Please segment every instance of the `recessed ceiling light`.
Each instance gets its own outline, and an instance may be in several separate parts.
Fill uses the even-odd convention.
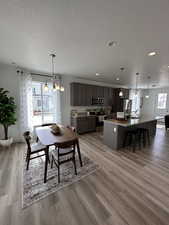
[[[116,80],[119,81],[120,80],[117,76]]]
[[[155,56],[157,54],[154,50],[153,52],[149,52],[148,55],[149,56]]]
[[[98,73],[96,73],[96,76],[100,76],[100,74]]]
[[[168,67],[169,69],[169,64]]]
[[[113,47],[117,45],[117,42],[115,41],[110,41],[108,44],[109,47]]]

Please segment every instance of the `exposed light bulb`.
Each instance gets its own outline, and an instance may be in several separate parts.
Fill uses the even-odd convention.
[[[148,55],[149,56],[155,56],[156,54],[156,52],[154,50],[153,52],[149,52]]]
[[[53,82],[53,90],[55,93],[56,89],[56,84],[57,83]]]
[[[44,86],[44,91],[48,91],[49,90],[47,82],[46,82]]]
[[[123,92],[121,90],[119,93],[120,98],[121,97],[123,97]]]
[[[64,91],[64,87],[62,86],[60,89],[60,91],[64,92],[62,91]]]
[[[56,90],[60,90],[60,87],[57,83],[56,88]]]

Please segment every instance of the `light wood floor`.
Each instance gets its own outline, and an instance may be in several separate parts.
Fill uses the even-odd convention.
[[[94,160],[100,165],[101,169],[89,176],[76,183],[57,192],[29,207],[24,210],[21,209],[22,173],[22,155],[24,146],[21,144],[16,144],[9,149],[0,151],[0,225],[86,225],[169,225],[169,132],[167,133],[162,129],[158,129],[157,134],[150,147],[133,153],[128,149],[124,149],[120,151],[112,151],[102,143],[100,136],[96,133],[84,135],[80,137],[80,143],[82,151],[89,157]]]

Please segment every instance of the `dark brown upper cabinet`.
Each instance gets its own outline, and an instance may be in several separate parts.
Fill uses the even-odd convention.
[[[92,98],[102,98],[104,99],[104,103],[103,106],[113,106],[123,101],[120,100],[119,93],[120,89],[108,87],[99,86],[86,84],[78,83],[71,83],[70,86],[71,93],[70,94],[70,98],[71,106],[91,106],[92,104]],[[129,91],[126,89],[122,89],[124,92],[123,98],[128,98],[129,96]]]
[[[72,106],[80,106],[81,104],[79,93],[80,93],[80,85],[77,83],[71,83],[70,88],[70,102]]]

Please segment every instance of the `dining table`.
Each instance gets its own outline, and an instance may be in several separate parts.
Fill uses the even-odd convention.
[[[47,179],[48,162],[50,162],[49,157],[49,147],[51,146],[55,146],[56,148],[63,144],[70,141],[74,141],[75,143],[81,167],[83,166],[80,149],[79,143],[79,139],[77,133],[72,130],[71,128],[60,125],[59,127],[60,131],[59,134],[54,134],[52,131],[51,126],[39,127],[36,128],[35,131],[40,143],[46,146],[45,151],[45,162],[44,179],[44,183],[46,183]]]

